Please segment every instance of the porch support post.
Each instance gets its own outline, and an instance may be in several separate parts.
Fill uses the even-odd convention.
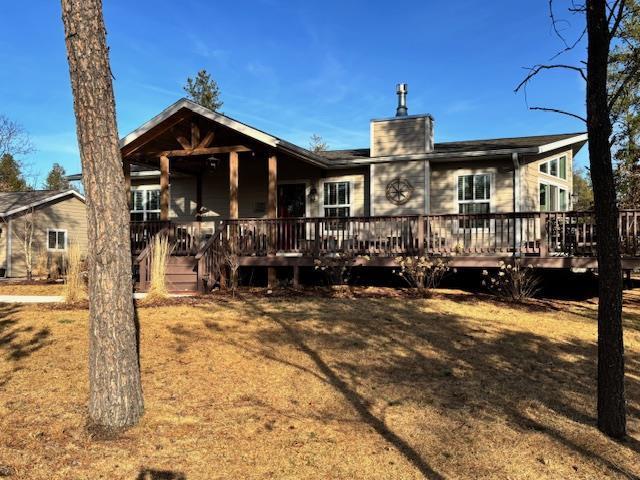
[[[201,171],[196,177],[196,221],[201,223],[202,219],[202,208],[203,206],[202,201],[202,197],[203,181],[202,177],[204,173]]]
[[[160,219],[163,221],[169,221],[169,172],[170,164],[169,157],[165,156],[160,156],[160,169],[161,173],[160,178]]]
[[[239,214],[238,201],[238,152],[230,152],[229,157],[229,198],[230,202],[229,209],[229,217],[232,219],[238,219]]]
[[[277,218],[277,158],[275,154],[271,154],[268,159],[268,190],[267,213],[267,217],[273,219]],[[270,243],[269,248],[271,256],[275,254],[277,238],[275,238],[278,230],[277,225],[273,224],[271,230],[269,237]],[[277,278],[275,267],[269,267],[267,272],[268,280],[268,288],[272,288],[276,286]]]
[[[125,186],[127,197],[127,202],[129,210],[131,210],[131,164],[129,160],[123,157],[122,161],[124,178],[125,182]]]

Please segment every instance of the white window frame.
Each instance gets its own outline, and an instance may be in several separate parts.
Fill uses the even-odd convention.
[[[570,188],[566,185],[558,182],[550,181],[546,179],[539,179],[538,184],[538,193],[537,197],[538,207],[538,211],[543,212],[552,212],[557,211],[561,212],[565,211],[570,211],[571,205],[571,194]],[[545,185],[552,186],[556,187],[556,204],[558,208],[557,210],[553,210],[549,209],[543,211],[540,201],[541,185]],[[560,190],[564,190],[566,195],[566,207],[564,210],[560,209]],[[548,194],[550,195],[550,189]],[[549,196],[548,202],[550,200]]]
[[[569,159],[568,154],[563,154],[539,163],[538,169],[539,173],[545,175],[550,178],[555,178],[566,181],[568,180],[569,172],[570,171],[569,164]],[[564,157],[565,159],[565,178],[560,175],[561,170],[560,165],[560,160]],[[551,162],[557,162],[557,175],[551,174]],[[542,167],[546,165],[547,172],[542,171]]]
[[[67,250],[68,244],[68,233],[67,229],[62,229],[48,228],[46,232],[46,239],[47,251],[56,252],[62,252]],[[63,248],[51,248],[49,245],[49,236],[50,232],[56,232],[56,246],[58,243],[58,239],[57,237],[58,233],[64,233],[64,244]]]
[[[495,182],[495,171],[491,170],[460,170],[456,172],[454,191],[455,214],[461,216],[459,204],[485,203],[489,203],[489,213],[494,212]],[[470,176],[471,175],[475,176],[488,175],[489,177],[489,184],[490,192],[489,199],[483,200],[459,200],[458,191],[459,181],[460,177]],[[461,231],[475,230],[480,232],[482,231],[489,232],[492,228],[491,222],[489,226],[490,227],[473,227],[465,228],[458,223],[457,228]],[[490,222],[495,221],[490,219]]]
[[[321,201],[319,202],[320,214],[321,217],[326,217],[325,210],[327,208],[349,208],[349,216],[346,218],[353,216],[352,202],[353,186],[353,182],[349,180],[331,179],[326,179],[321,182],[321,192],[318,193],[321,195]],[[344,183],[348,185],[348,197],[349,202],[344,204],[325,204],[325,186],[328,184],[334,184]],[[328,218],[341,218],[339,217],[327,217]]]
[[[147,201],[145,193],[145,197],[143,201],[143,206],[145,207],[141,210],[134,210],[134,204],[135,200],[133,198],[130,211],[130,217],[134,214],[143,214],[143,220],[137,220],[140,221],[157,221],[155,220],[148,220],[148,213],[158,213],[158,221],[160,220],[161,210],[160,200],[159,203],[159,208],[150,210],[146,208],[146,204]],[[161,196],[161,189],[159,185],[139,185],[137,186],[132,186],[131,189],[130,195],[132,195],[137,191],[144,191],[142,192],[153,191],[158,191]]]

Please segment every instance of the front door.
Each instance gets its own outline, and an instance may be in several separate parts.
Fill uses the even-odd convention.
[[[283,184],[278,186],[278,193],[277,214],[278,218],[292,219],[306,217],[306,186],[303,182],[295,184]],[[281,221],[277,230],[278,234],[278,250],[286,252],[299,252],[304,248],[305,242],[305,226],[303,221],[293,220]]]
[[[278,186],[277,216],[280,218],[305,217],[306,211],[306,186],[303,182],[298,184],[282,184]]]

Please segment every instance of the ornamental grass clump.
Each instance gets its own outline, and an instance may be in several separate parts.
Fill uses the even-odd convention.
[[[534,296],[539,292],[541,281],[538,275],[536,274],[532,265],[523,266],[521,260],[517,259],[512,264],[508,264],[503,261],[499,261],[497,273],[493,274],[486,270],[482,271],[484,278],[481,284],[497,296],[508,301],[520,303]]]
[[[150,253],[151,257],[151,262],[150,271],[151,275],[150,286],[145,300],[150,301],[167,298],[168,292],[166,277],[167,265],[170,252],[168,236],[164,235],[156,235],[153,240],[152,248]]]
[[[67,257],[67,265],[64,292],[64,296],[66,304],[73,304],[85,299],[86,297],[86,291],[84,279],[83,264],[81,256],[80,247],[77,242],[72,242],[69,246]]]
[[[395,260],[399,267],[398,271],[393,269],[393,273],[405,280],[410,287],[418,289],[423,294],[434,288],[437,288],[444,277],[450,270],[445,260],[438,258],[434,259],[426,256],[404,256],[402,257],[396,257]]]

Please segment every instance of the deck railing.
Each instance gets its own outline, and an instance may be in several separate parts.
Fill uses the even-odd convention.
[[[597,240],[594,214],[590,212],[519,212],[515,213],[465,214],[331,218],[324,217],[312,218],[247,219],[179,223],[155,222],[132,222],[132,250],[138,254],[155,233],[168,226],[175,255],[195,255],[201,247],[219,228],[223,237],[235,243],[236,251],[243,256],[264,256],[278,254],[317,256],[335,253],[342,253],[388,257],[399,255],[503,255],[516,254],[536,256],[596,256]],[[640,256],[640,210],[622,210],[619,215],[619,231],[622,253],[626,256]]]

